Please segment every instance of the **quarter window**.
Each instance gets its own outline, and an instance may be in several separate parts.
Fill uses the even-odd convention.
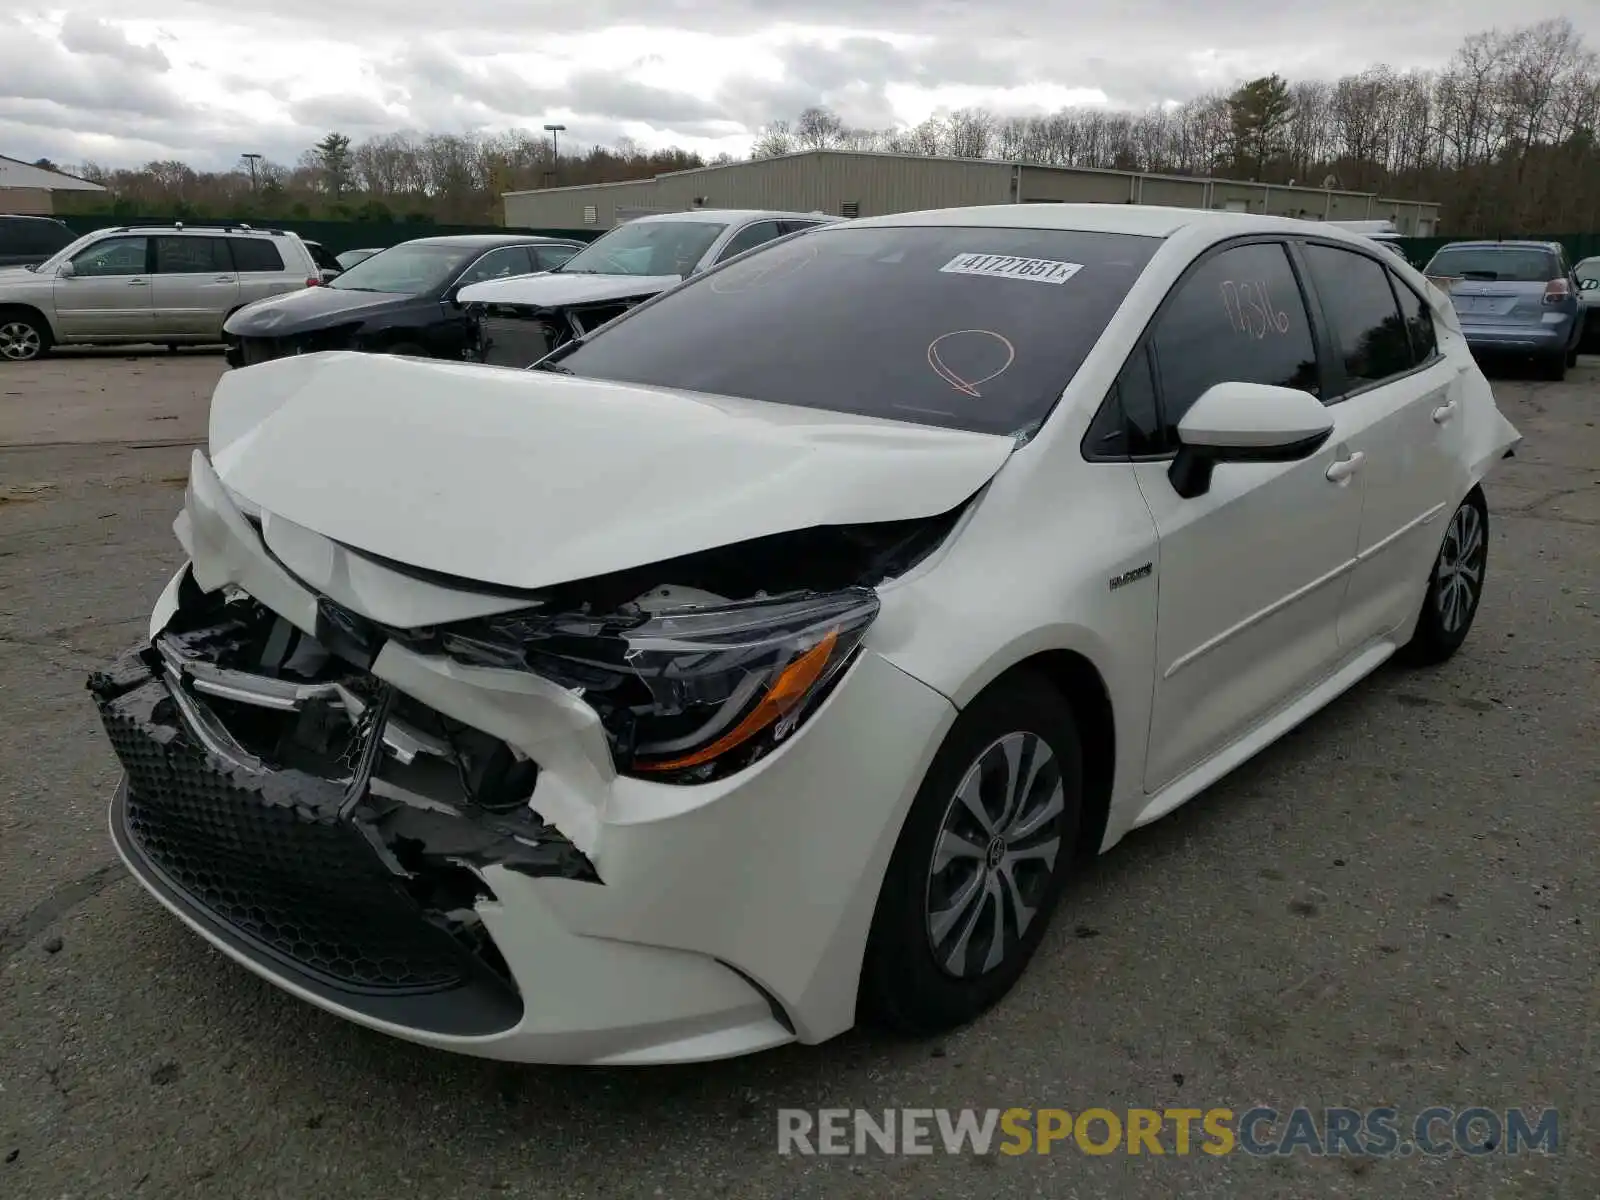
[[[236,268],[240,272],[281,272],[286,269],[282,258],[276,246],[264,238],[229,238],[228,242]]]
[[[1255,243],[1227,249],[1205,260],[1178,285],[1158,319],[1153,339],[1167,445],[1176,444],[1178,423],[1202,393],[1220,382],[1244,382],[1298,388],[1320,396],[1321,390],[1316,350],[1307,312],[1285,247],[1279,243]]]
[[[1364,255],[1330,246],[1311,244],[1303,247],[1310,273],[1328,319],[1349,390],[1382,381],[1410,370],[1414,363],[1409,334],[1389,283],[1389,272],[1381,263]]]
[[[108,237],[79,252],[72,259],[75,275],[83,277],[138,275],[146,272],[147,237]]]
[[[1419,365],[1430,361],[1438,356],[1437,333],[1430,309],[1423,301],[1403,280],[1390,276],[1400,305],[1401,313],[1406,325],[1414,361]]]
[[[556,245],[535,246],[531,251],[540,270],[550,270],[563,264],[573,257],[577,251],[576,247]]]
[[[1148,350],[1142,345],[1129,359],[1092,423],[1084,444],[1085,453],[1092,459],[1126,459],[1161,455],[1166,449],[1152,375]]]

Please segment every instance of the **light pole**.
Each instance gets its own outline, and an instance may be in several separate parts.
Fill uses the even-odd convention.
[[[262,155],[258,153],[246,153],[241,156],[248,164],[252,186],[252,194],[257,190],[257,162],[262,159]]]
[[[552,159],[553,173],[556,177],[557,182],[559,182],[559,147],[558,134],[566,130],[565,124],[546,124],[543,128],[552,135]]]

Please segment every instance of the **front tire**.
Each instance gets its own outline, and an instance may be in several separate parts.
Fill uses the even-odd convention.
[[[1452,516],[1438,552],[1413,638],[1404,649],[1404,658],[1415,665],[1432,665],[1444,662],[1455,654],[1467,638],[1480,603],[1486,574],[1488,547],[1488,518],[1486,502],[1481,488],[1475,486]]]
[[[1021,670],[987,689],[960,714],[939,750],[910,809],[885,876],[868,940],[857,1011],[863,1023],[915,1035],[935,1034],[969,1023],[1010,992],[1037,948],[1074,862],[1080,821],[1082,782],[1080,743],[1071,707],[1043,677]]]
[[[0,309],[0,361],[19,362],[31,361],[47,353],[53,343],[48,324],[36,314],[24,309]]]
[[[415,343],[396,343],[386,348],[384,353],[395,356],[419,358],[429,358],[433,356],[422,346]]]

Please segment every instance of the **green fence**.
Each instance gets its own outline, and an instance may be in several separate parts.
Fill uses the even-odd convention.
[[[291,230],[309,241],[319,242],[335,255],[351,249],[375,247],[385,248],[414,238],[458,234],[489,233],[522,233],[562,237],[582,241],[592,241],[602,230],[525,229],[496,226],[440,224],[425,222],[382,222],[253,218],[207,218],[187,218],[184,223],[193,227],[216,227],[231,224]],[[110,227],[149,225],[173,225],[176,219],[170,216],[113,217],[72,215],[60,217],[77,235]]]
[[[1572,262],[1600,254],[1600,232],[1572,234],[1525,234],[1506,235],[1502,240],[1558,242],[1564,246]],[[1450,243],[1466,240],[1496,240],[1459,237],[1398,238],[1398,244],[1410,262],[1419,267],[1424,266],[1439,249]]]

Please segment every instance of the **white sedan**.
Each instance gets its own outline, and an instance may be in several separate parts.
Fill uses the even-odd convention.
[[[861,1020],[927,1034],[971,1021],[1010,990],[1037,947],[1065,882],[1083,861],[1185,802],[1398,653],[1435,664],[1461,648],[1482,597],[1489,537],[1482,478],[1519,441],[1469,354],[1451,307],[1416,271],[1357,236],[1285,219],[1151,207],[1043,205],[956,209],[861,220],[805,233],[704,273],[525,370],[323,352],[225,375],[175,529],[190,559],[159,599],[146,640],[90,682],[126,777],[110,808],[114,843],[137,879],[199,935],[291,993],[366,1026],[443,1049],[520,1061],[631,1065],[704,1060],[833,1037]]]

